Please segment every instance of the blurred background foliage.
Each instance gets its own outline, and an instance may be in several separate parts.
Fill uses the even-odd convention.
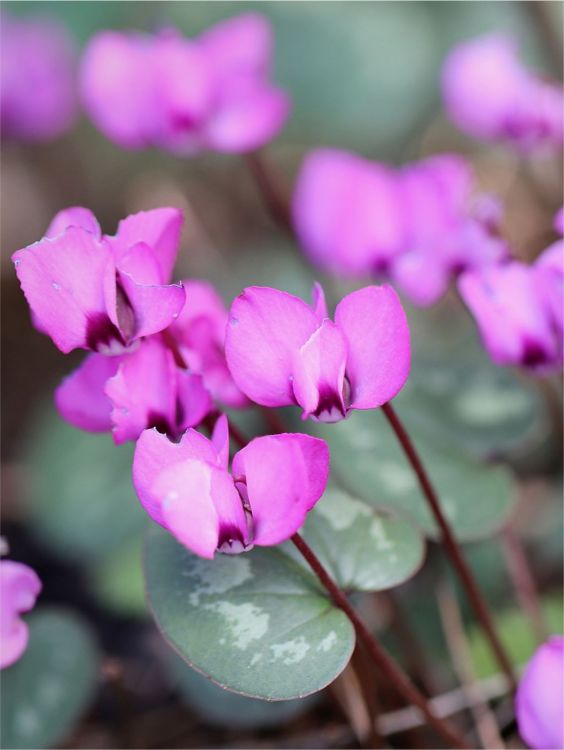
[[[213,155],[181,160],[156,151],[126,152],[109,143],[83,116],[72,133],[54,142],[29,146],[2,142],[2,460],[3,518],[13,557],[34,566],[45,583],[41,602],[68,605],[90,622],[99,646],[85,649],[101,694],[82,725],[70,735],[69,746],[135,747],[142,735],[145,747],[260,745],[258,730],[283,726],[285,746],[306,746],[321,725],[326,747],[353,742],[332,694],[317,702],[272,706],[224,693],[189,670],[165,646],[147,616],[141,573],[141,538],[145,520],[130,486],[131,445],[115,449],[109,435],[86,435],[63,423],[52,407],[52,388],[82,357],[62,357],[49,340],[33,329],[9,259],[12,252],[40,238],[54,213],[67,205],[86,205],[94,211],[106,232],[112,233],[119,219],[134,211],[169,204],[183,208],[187,219],[175,275],[211,278],[228,300],[248,284],[263,283],[306,296],[317,273],[306,265],[297,247],[270,219],[242,158]],[[440,151],[459,151],[473,162],[480,187],[501,194],[506,208],[504,231],[517,256],[530,260],[552,240],[552,214],[562,201],[562,163],[531,160],[526,166],[510,150],[469,140],[446,121],[440,102],[439,77],[444,54],[458,41],[491,30],[508,30],[521,41],[525,60],[548,73],[553,72],[546,34],[562,29],[561,2],[49,2],[4,2],[8,13],[54,17],[66,25],[80,49],[98,29],[152,29],[171,24],[192,36],[220,19],[250,10],[262,12],[272,21],[275,39],[275,78],[293,97],[293,113],[280,138],[268,147],[266,156],[289,192],[303,153],[317,146],[338,146],[397,164]],[[561,420],[558,408],[547,404],[547,390],[511,371],[496,369],[480,348],[475,331],[453,295],[431,310],[409,309],[415,352],[413,375],[397,406],[430,456],[432,475],[474,527],[462,531],[468,555],[488,598],[499,614],[503,633],[517,664],[529,658],[535,638],[517,603],[497,532],[510,516],[526,550],[553,629],[561,629],[562,505],[560,447],[553,422]],[[394,600],[382,593],[363,602],[392,649],[413,666],[405,652],[405,621],[423,645],[438,690],[448,688],[453,682],[435,596],[437,547],[431,543],[427,564],[413,579],[394,590]],[[378,506],[392,507],[432,534],[427,520],[417,515],[417,499],[389,487],[378,493],[379,465],[366,453],[376,446],[391,467],[393,448],[376,415],[359,415],[323,436],[335,441],[344,486]],[[492,674],[491,658],[464,607],[478,675]],[[252,434],[263,428],[255,412],[233,415]],[[324,278],[332,301],[350,287]],[[149,709],[153,712],[132,729],[126,717]],[[378,437],[377,446],[357,443],[363,429]],[[46,728],[43,736],[57,743],[63,736]],[[97,673],[93,666],[97,649],[103,654]],[[393,697],[384,708],[396,708]]]

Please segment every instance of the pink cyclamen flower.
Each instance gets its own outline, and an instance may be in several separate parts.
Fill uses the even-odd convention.
[[[43,239],[17,252],[12,256],[20,284],[32,311],[36,326],[51,337],[61,351],[67,353],[76,348],[90,349],[106,354],[120,354],[140,338],[164,330],[178,316],[185,302],[185,292],[181,285],[168,284],[175,260],[182,223],[182,213],[175,208],[163,208],[132,215],[120,222],[115,236],[102,235],[98,222],[89,210],[77,207],[64,210],[57,214]]]
[[[479,271],[467,272],[460,277],[459,288],[461,295],[476,319],[485,347],[494,361],[500,365],[520,365],[540,375],[562,368],[562,317],[564,313],[562,305],[562,271],[558,273],[538,263],[530,267],[517,261],[507,263]]]
[[[410,338],[406,316],[395,291],[389,286],[369,286],[347,295],[336,307],[334,322],[329,319],[322,288],[315,284],[313,306],[288,293],[265,287],[249,287],[232,303],[226,338],[226,352],[228,365],[238,386],[250,399],[264,406],[275,407],[296,404],[302,406],[304,419],[310,416],[318,421],[337,421],[347,416],[351,409],[370,409],[384,404],[400,391],[408,376],[410,364]]]
[[[450,53],[445,62],[442,77],[443,100],[448,113],[453,122],[464,131],[478,138],[506,140],[526,149],[542,146],[561,148],[562,144],[564,99],[561,85],[545,81],[538,75],[524,67],[518,58],[517,44],[510,38],[498,33],[482,36],[460,44]]]
[[[17,661],[23,654],[27,646],[29,635],[27,624],[21,619],[21,614],[32,609],[42,587],[39,578],[31,568],[21,563],[8,560],[0,560],[0,669],[8,667]]]
[[[145,428],[155,427],[173,438],[177,438],[189,427],[198,425],[213,408],[212,399],[200,376],[177,362],[174,354],[159,334],[142,340],[136,350],[114,357],[108,357],[95,353],[90,354],[78,368],[66,378],[56,390],[55,401],[58,409],[64,419],[80,429],[92,432],[112,431],[116,444],[137,439]]]
[[[211,283],[193,279],[183,280],[183,285],[186,292],[186,302],[179,316],[168,329],[167,334],[176,342],[179,352],[190,371],[201,376],[204,385],[216,401],[221,405],[237,408],[248,406],[250,402],[236,385],[227,366],[225,355],[225,339],[228,316],[227,307]]]
[[[486,196],[473,196],[474,179],[470,165],[460,155],[442,154],[396,169],[338,150],[320,149],[312,152],[305,159],[298,177],[292,200],[293,224],[304,250],[314,263],[330,273],[354,277],[385,274],[417,305],[429,305],[444,294],[452,278],[463,270],[496,263],[507,256],[507,247],[498,235],[499,208],[492,210],[492,198],[487,198],[491,210],[485,212]]]
[[[328,479],[329,451],[324,441],[301,434],[284,434],[255,438],[233,457],[231,473],[228,469],[229,441],[227,418],[223,415],[217,422],[210,441],[195,430],[189,429],[177,444],[155,430],[144,431],[137,444],[133,466],[133,482],[140,500],[148,514],[195,554],[211,559],[217,551],[233,554],[250,549],[253,545],[264,546],[276,545],[288,539],[303,525],[307,513],[322,496]]]
[[[24,141],[45,141],[59,136],[71,128],[78,114],[75,74],[76,63],[73,45],[64,27],[51,20],[36,18],[14,18],[3,12],[0,19],[0,103],[2,136]]]
[[[521,737],[532,748],[540,750],[561,750],[564,746],[564,636],[554,635],[538,648],[524,670],[516,696],[515,702],[517,723]]]
[[[289,97],[270,82],[272,51],[272,32],[267,20],[259,14],[249,13],[221,22],[195,39],[187,39],[171,28],[153,36],[138,33],[102,32],[91,40],[84,54],[81,72],[81,88],[85,107],[95,125],[109,138],[121,146],[134,149],[155,146],[180,154],[190,154],[206,149],[235,153],[253,150],[274,138],[288,117]]]

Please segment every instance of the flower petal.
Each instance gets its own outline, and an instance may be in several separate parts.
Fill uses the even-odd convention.
[[[294,403],[291,381],[294,355],[317,328],[318,322],[312,309],[302,300],[288,293],[265,287],[249,287],[232,302],[226,336],[226,356],[228,365],[235,382],[242,392],[254,401],[265,406],[282,406]]]
[[[23,292],[42,330],[48,333],[61,351],[67,353],[76,348],[95,348],[101,331],[111,325],[106,310],[104,294],[104,276],[112,272],[113,264],[109,247],[103,242],[99,242],[91,233],[76,227],[70,227],[53,239],[46,238],[17,252],[12,256]]]
[[[219,458],[218,465],[222,468],[227,469],[229,460],[229,429],[227,416],[221,413],[214,426],[211,440]]]
[[[133,352],[123,356],[116,375],[106,382],[105,392],[113,406],[111,417],[114,426],[113,434],[116,445],[128,440],[136,440],[144,429],[155,426],[165,432],[176,433],[176,367],[172,353],[155,337],[142,341],[139,347]]]
[[[389,275],[394,284],[416,305],[426,307],[436,302],[447,290],[450,277],[448,259],[442,251],[440,246],[442,239],[413,251],[407,251],[394,260],[390,268]]]
[[[105,392],[106,382],[116,374],[121,358],[117,357],[108,357],[95,353],[87,356],[81,365],[62,381],[55,393],[55,403],[63,419],[78,428],[92,432],[105,432],[112,430],[112,404]]]
[[[176,400],[177,422],[176,426],[181,433],[189,427],[194,427],[200,424],[213,407],[213,401],[209,392],[205,386],[202,376],[187,371],[176,367]]]
[[[281,434],[256,438],[234,456],[232,473],[236,482],[241,479],[245,481],[253,518],[254,544],[264,546],[275,545],[288,539],[303,525],[307,513],[319,499],[325,490],[329,469],[329,448],[323,440],[300,434]]]
[[[141,503],[150,516],[158,523],[166,526],[162,516],[160,499],[156,497],[153,491],[153,486],[158,476],[165,468],[191,459],[198,460],[214,465],[219,465],[218,454],[211,441],[195,430],[191,429],[187,430],[179,443],[172,442],[167,436],[154,429],[144,430],[137,442],[133,462],[133,484]]]
[[[167,283],[171,276],[179,246],[184,217],[180,210],[172,207],[164,207],[134,214],[119,222],[115,237],[109,238],[120,258],[130,248],[138,243],[144,243],[149,246],[161,269],[161,278],[149,283]],[[129,271],[138,282],[148,283],[137,277],[130,267]]]
[[[29,636],[27,624],[20,618],[20,614],[32,609],[42,587],[40,580],[34,571],[29,567],[23,564],[9,560],[0,560],[0,639],[1,643],[0,656],[0,670],[16,662],[22,655],[26,648]]]
[[[161,285],[136,283],[132,276],[120,270],[118,276],[120,284],[133,311],[134,323],[132,339],[151,335],[166,329],[178,316],[185,302],[185,292],[181,284]]]
[[[344,399],[344,380],[347,361],[347,344],[341,332],[332,321],[325,319],[321,325],[295,355],[293,371],[293,391],[297,402],[304,409],[303,420],[312,415],[321,421],[338,421],[346,416],[346,407]]]
[[[366,287],[348,295],[336,306],[335,321],[348,343],[347,375],[351,389],[351,408],[365,409],[377,407],[391,399],[400,391],[408,377],[410,366],[410,335],[406,316],[396,292],[389,285]]]
[[[272,54],[272,29],[266,18],[259,13],[245,13],[218,23],[198,37],[198,44],[212,65],[217,76],[228,76],[243,73],[266,74],[270,65],[270,61]]]
[[[312,295],[313,309],[320,323],[325,319],[329,317],[329,315],[324,292],[322,285],[316,281],[313,286]]]
[[[95,216],[89,209],[77,206],[67,208],[57,213],[51,222],[44,236],[51,238],[60,234],[67,228],[72,226],[81,228],[91,233],[99,240],[102,236],[101,230],[98,222]]]

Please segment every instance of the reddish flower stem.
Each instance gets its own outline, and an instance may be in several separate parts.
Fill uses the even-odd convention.
[[[271,432],[280,434],[290,432],[284,421],[274,409],[262,406],[258,407],[267,425]]]
[[[274,221],[277,223],[289,233],[293,235],[293,229],[288,199],[274,175],[261,151],[254,151],[245,155],[245,161],[267,208]]]
[[[422,693],[416,688],[407,675],[395,662],[370,632],[348,601],[346,597],[329,575],[315,554],[298,532],[291,537],[293,543],[308,563],[334,602],[346,615],[353,625],[357,635],[364,645],[377,667],[385,677],[408,702],[419,708],[426,718],[428,723],[448,742],[448,747],[463,748],[469,748],[467,744],[448,723],[434,714]]]
[[[459,545],[441,508],[439,500],[426,471],[412,442],[397,414],[391,404],[387,403],[382,406],[382,410],[395,433],[419,481],[422,490],[429,507],[440,530],[443,544],[448,555],[459,577],[464,589],[494,653],[512,689],[516,690],[517,684],[511,662],[495,630],[490,612],[471,571],[463,556]]]

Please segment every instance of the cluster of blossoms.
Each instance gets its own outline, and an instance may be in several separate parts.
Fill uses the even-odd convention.
[[[486,140],[505,141],[524,151],[542,148],[546,151],[561,148],[564,128],[564,98],[561,85],[548,81],[523,66],[518,57],[518,48],[514,39],[495,32],[460,44],[449,54],[443,67],[442,84],[443,98],[448,115],[460,129],[475,137]]]
[[[330,273],[350,277],[385,275],[415,304],[425,306],[436,302],[445,292],[452,278],[464,270],[484,268],[507,257],[509,249],[499,235],[500,207],[492,197],[484,194],[474,195],[474,180],[470,165],[461,156],[450,154],[438,155],[399,169],[365,159],[351,153],[329,149],[319,149],[307,155],[297,179],[292,205],[294,228],[308,256],[314,263]]]

